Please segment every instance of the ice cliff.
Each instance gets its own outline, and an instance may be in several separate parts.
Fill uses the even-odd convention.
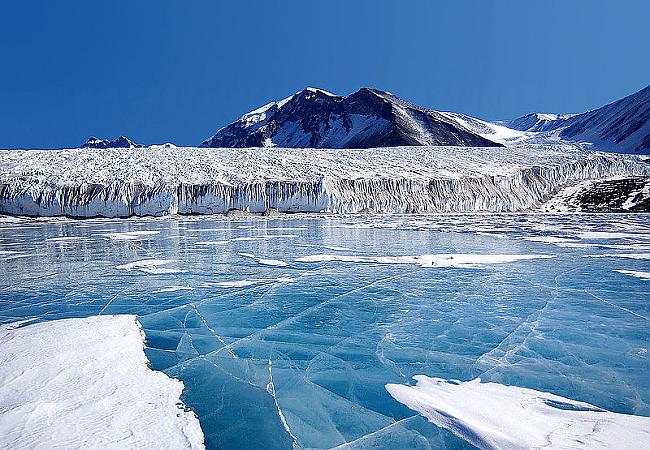
[[[594,180],[617,176],[646,176],[650,174],[650,166],[642,157],[592,152],[578,146],[562,144],[537,146],[530,144],[507,148],[402,147],[350,150],[321,149],[243,148],[171,148],[162,146],[126,149],[93,149],[0,151],[0,212],[13,215],[92,217],[96,216],[119,217],[150,215],[225,213],[234,209],[258,213],[275,209],[282,212],[316,212],[355,213],[369,210],[388,213],[500,211],[521,211],[537,207],[559,189],[586,180]]]

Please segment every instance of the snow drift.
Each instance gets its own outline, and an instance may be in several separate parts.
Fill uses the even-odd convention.
[[[134,315],[119,315],[57,320],[26,325],[29,320],[0,326],[0,448],[150,448],[203,449],[203,433],[195,413],[185,410],[180,400],[183,383],[150,369],[144,351],[144,336]]]
[[[589,404],[530,389],[491,383],[481,383],[479,378],[469,382],[451,381],[419,375],[414,377],[417,382],[416,386],[389,384],[385,387],[395,399],[423,415],[431,422],[452,432],[480,449],[572,448],[611,448],[624,449],[647,448],[650,444],[650,418],[610,412]]]
[[[150,215],[225,213],[233,209],[257,213],[268,211],[354,213],[370,210],[387,213],[463,212],[482,211],[520,211],[535,208],[559,188],[585,180],[622,176],[644,176],[650,173],[650,166],[641,157],[591,152],[574,145],[557,144],[553,145],[523,145],[509,148],[405,147],[342,150],[261,148],[231,149],[149,147],[130,149],[78,149],[54,151],[0,151],[0,212],[14,215],[92,217],[96,216],[119,217]]]

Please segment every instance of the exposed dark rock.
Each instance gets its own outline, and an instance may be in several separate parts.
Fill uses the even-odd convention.
[[[284,100],[268,104],[245,115],[239,120],[221,129],[212,137],[202,143],[201,147],[269,147],[273,146],[292,148],[361,148],[434,145],[495,147],[503,145],[491,141],[467,129],[449,117],[404,101],[389,93],[374,89],[364,88],[348,96],[337,96],[318,89],[308,88]]]

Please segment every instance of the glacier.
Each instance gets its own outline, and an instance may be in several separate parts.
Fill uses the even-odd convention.
[[[539,207],[559,190],[586,180],[597,180],[615,177],[641,177],[650,175],[650,166],[644,157],[593,152],[576,145],[547,143],[514,145],[508,148],[480,147],[404,147],[346,150],[329,149],[235,148],[172,148],[164,146],[124,149],[76,149],[49,151],[25,150],[0,151],[0,212],[12,215],[90,217],[115,217],[205,214],[222,214],[234,210],[260,214],[273,212],[344,213],[374,212],[393,213],[472,212],[480,211],[501,212],[527,211]]]

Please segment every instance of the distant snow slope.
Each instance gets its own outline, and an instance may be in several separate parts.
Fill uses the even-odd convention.
[[[80,319],[69,319],[23,325],[19,323],[0,326],[0,447],[9,449],[32,448],[80,448],[203,449],[203,435],[196,415],[184,410],[180,400],[183,383],[149,369],[143,346],[144,337],[134,315],[97,316]]]
[[[622,176],[648,176],[650,165],[640,157],[583,151],[579,146],[557,144],[525,145],[507,148],[409,147],[340,150],[332,149],[220,149],[151,147],[143,149],[80,149],[53,151],[0,151],[0,212],[18,215],[50,216],[67,215],[76,217],[187,214],[225,213],[232,209],[261,213],[273,209],[285,212],[323,212],[352,213],[368,210],[391,213],[490,211],[519,211],[536,207],[559,188],[585,180]]]
[[[562,127],[565,122],[572,117],[576,116],[576,114],[557,114],[533,113],[522,117],[508,121],[496,122],[499,124],[514,130],[534,132],[540,132],[551,131],[556,129]]]
[[[509,128],[506,126],[481,120],[462,114],[451,112],[440,113],[455,121],[461,126],[489,140],[506,145],[521,143],[535,137],[535,133],[529,133]]]
[[[446,115],[406,102],[387,92],[374,89],[364,88],[348,96],[338,96],[319,89],[308,88],[284,99],[267,104],[243,116],[237,121],[221,129],[213,136],[202,143],[200,147],[275,147],[298,148],[364,148],[411,145],[501,146],[500,144],[476,133]]]
[[[525,449],[538,448],[571,449],[579,448],[592,449],[633,449],[650,448],[650,417],[637,416],[613,413],[586,403],[531,389],[502,385],[494,383],[481,383],[478,379],[467,382],[451,381],[423,376],[416,376],[417,386],[390,384],[386,386],[387,390],[397,400],[426,417],[432,423],[448,430],[481,449]]]
[[[580,114],[564,116],[535,114],[530,115],[504,123],[508,127],[523,131],[546,131],[557,130],[561,139],[592,143],[595,148],[601,150],[628,153],[650,154],[650,85],[640,91],[598,109]]]

